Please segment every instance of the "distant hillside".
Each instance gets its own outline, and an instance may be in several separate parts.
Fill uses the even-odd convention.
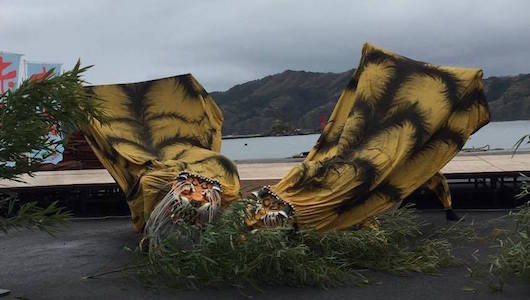
[[[320,73],[288,70],[282,73],[268,76],[261,79],[234,86],[226,92],[212,92],[211,94],[224,112],[223,134],[269,134],[271,130],[281,128],[300,129],[305,132],[317,131],[319,127],[321,114],[328,118],[341,92],[348,82],[354,70],[350,70],[342,73]],[[502,77],[492,77],[485,79],[485,89],[493,121],[500,121],[530,119],[530,74],[516,76]]]
[[[492,77],[485,79],[485,90],[493,121],[527,120],[530,119],[530,74],[523,74],[518,76]]]

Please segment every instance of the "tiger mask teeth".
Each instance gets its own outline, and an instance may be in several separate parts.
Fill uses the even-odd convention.
[[[284,216],[278,212],[268,212],[268,213],[264,215],[261,219],[262,223],[267,227],[274,227],[280,225],[281,221],[279,216]]]

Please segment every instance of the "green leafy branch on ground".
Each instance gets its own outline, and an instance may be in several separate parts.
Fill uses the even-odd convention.
[[[505,231],[505,235],[496,238],[497,246],[499,253],[489,257],[488,269],[490,280],[489,286],[494,290],[502,290],[507,279],[514,276],[530,282],[530,202],[528,202],[517,212],[509,215],[515,222],[513,230]]]
[[[410,207],[400,209],[380,217],[380,228],[376,230],[366,229],[322,233],[310,230],[295,231],[289,227],[281,227],[273,229],[265,229],[249,232],[243,222],[244,210],[244,203],[237,203],[215,223],[209,226],[201,233],[196,229],[182,224],[170,231],[174,234],[166,239],[165,245],[172,250],[168,253],[152,253],[148,256],[140,256],[144,266],[137,271],[141,278],[154,285],[162,284],[182,288],[198,288],[208,286],[252,286],[257,287],[270,285],[309,286],[329,287],[350,284],[361,284],[371,282],[363,273],[367,270],[373,270],[394,273],[422,272],[433,273],[443,267],[452,266],[458,263],[452,252],[452,245],[441,235],[426,235],[422,230],[423,225]]]
[[[308,286],[329,287],[371,283],[367,270],[399,274],[407,274],[412,272],[435,273],[442,268],[459,265],[464,263],[454,256],[452,242],[460,243],[473,241],[491,243],[491,235],[477,234],[477,224],[461,221],[428,231],[428,224],[422,222],[411,207],[405,207],[381,216],[378,230],[363,229],[322,233],[309,230],[296,231],[289,227],[248,231],[242,221],[244,210],[242,204],[236,204],[215,223],[210,225],[203,231],[195,227],[179,224],[170,231],[172,235],[167,237],[164,245],[172,250],[166,253],[152,252],[148,255],[139,255],[135,272],[148,284],[194,289],[227,286],[260,288],[266,286]],[[501,219],[514,219],[514,228],[494,231],[498,252],[483,261],[474,253],[476,264],[468,267],[475,281],[485,277],[491,290],[502,290],[507,279],[519,277],[530,282],[530,203],[518,211]]]
[[[508,214],[508,217],[514,220],[514,228],[511,230],[505,230],[500,234],[494,237],[497,244],[496,246],[499,250],[498,254],[489,257],[488,272],[490,279],[489,285],[492,290],[502,290],[507,279],[514,276],[530,282],[530,200],[525,205],[521,206],[517,212]],[[515,197],[521,199],[530,195],[530,178],[524,174],[521,174],[522,181],[521,188],[521,192]],[[513,156],[523,143],[530,144],[530,134],[522,137],[518,140],[514,146]]]
[[[61,208],[57,207],[55,202],[45,208],[39,207],[35,202],[18,205],[16,198],[12,195],[6,195],[4,194],[0,200],[0,211],[3,212],[0,216],[0,231],[6,233],[10,231],[23,228],[32,230],[35,229],[44,231],[51,234],[62,225],[66,224],[72,215]]]

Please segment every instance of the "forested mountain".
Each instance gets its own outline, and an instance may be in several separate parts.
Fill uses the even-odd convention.
[[[292,132],[296,129],[306,132],[317,131],[320,125],[320,116],[324,115],[327,120],[339,96],[351,77],[354,70],[350,70],[342,73],[322,73],[288,70],[281,73],[269,76],[235,86],[224,92],[212,92],[211,94],[224,112],[223,135],[244,134],[263,134]],[[484,80],[487,99],[490,105],[492,121],[500,121],[530,119],[530,74],[501,77],[491,77]]]

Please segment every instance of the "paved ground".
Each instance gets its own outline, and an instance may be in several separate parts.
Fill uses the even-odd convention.
[[[82,279],[86,276],[120,268],[130,262],[133,255],[129,252],[123,250],[124,246],[135,248],[138,238],[128,219],[74,221],[68,229],[52,237],[44,233],[23,231],[13,232],[8,235],[0,235],[0,288],[11,289],[11,294],[0,299],[10,299],[18,297],[25,299],[150,299],[154,298],[205,299],[212,298],[221,299],[246,298],[241,292],[235,289],[209,289],[198,291],[185,291],[162,288],[157,289],[146,287],[135,278],[118,273],[102,276],[98,279]],[[376,299],[528,299],[530,294],[530,286],[518,280],[511,281],[501,293],[491,293],[485,285],[474,283],[468,277],[464,267],[444,269],[439,275],[430,275],[416,274],[409,276],[398,276],[375,273],[370,275],[378,284],[359,287],[337,288],[326,290],[311,288],[292,288],[284,287],[266,288],[264,292],[249,290],[244,293],[256,299],[340,299],[351,298]],[[487,220],[500,216],[501,212],[470,212],[467,217],[468,221],[474,220],[475,224],[484,224],[485,230],[490,230],[500,224],[487,224]],[[470,262],[470,253],[477,247],[483,255],[489,251],[485,243],[480,242],[470,245],[456,245],[456,255]],[[442,212],[423,212],[422,216],[435,224],[445,223]],[[473,292],[465,287],[475,287]]]

